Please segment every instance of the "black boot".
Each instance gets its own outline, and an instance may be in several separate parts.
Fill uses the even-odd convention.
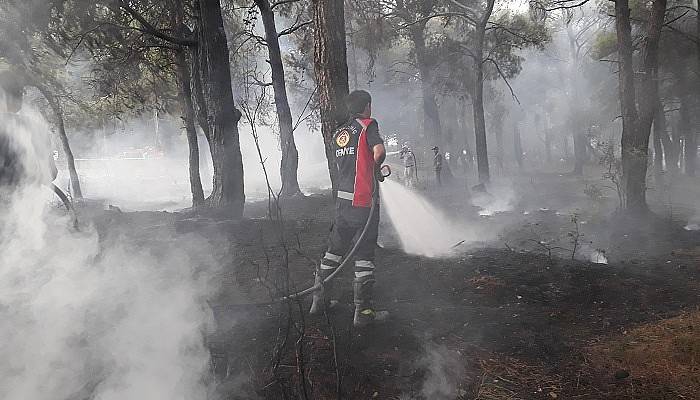
[[[379,311],[375,310],[372,303],[373,289],[375,281],[373,275],[366,275],[368,276],[357,277],[353,280],[353,285],[355,309],[353,323],[355,327],[363,327],[372,322],[378,322],[386,320],[389,314],[388,311]]]
[[[319,289],[315,291],[312,297],[312,304],[309,312],[313,315],[318,314],[333,307],[338,301],[332,300],[334,284],[332,280],[322,285]],[[334,269],[319,269],[316,270],[314,286],[321,283],[336,270]]]

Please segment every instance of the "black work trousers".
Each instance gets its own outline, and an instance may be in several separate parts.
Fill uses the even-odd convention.
[[[370,215],[370,207],[356,207],[352,206],[352,201],[338,198],[336,201],[336,209],[335,216],[329,237],[328,252],[335,255],[344,256],[359,237]],[[373,261],[375,256],[375,249],[377,245],[379,220],[379,199],[374,199],[377,203],[375,206],[367,231],[354,256],[355,260]]]

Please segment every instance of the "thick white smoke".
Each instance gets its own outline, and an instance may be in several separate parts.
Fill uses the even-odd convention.
[[[84,226],[81,233],[70,230],[69,217],[46,205],[52,194],[39,184],[31,183],[12,193],[4,187],[0,199],[0,335],[0,398],[8,400],[79,399],[206,399],[209,354],[203,340],[206,330],[214,324],[205,300],[216,265],[206,242],[200,237],[178,237],[171,231],[138,235],[117,234],[109,240],[101,240],[94,229]],[[44,125],[35,121],[26,127],[11,130],[13,143],[23,149],[28,161],[33,154],[51,154],[31,144],[31,140]],[[152,246],[141,247],[147,239]]]

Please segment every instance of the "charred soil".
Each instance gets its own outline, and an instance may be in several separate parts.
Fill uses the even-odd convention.
[[[147,240],[149,231],[171,229],[173,233],[196,232],[215,244],[217,256],[225,266],[219,280],[220,291],[209,300],[218,324],[216,332],[207,333],[219,399],[537,399],[648,399],[691,398],[700,391],[698,372],[700,329],[698,309],[700,302],[700,234],[668,226],[654,226],[653,242],[664,242],[653,254],[620,251],[606,265],[572,259],[565,252],[549,255],[539,247],[516,246],[535,230],[522,228],[528,223],[555,231],[571,230],[569,219],[547,221],[548,213],[535,213],[503,230],[505,236],[478,247],[466,248],[449,258],[429,258],[405,254],[388,235],[384,248],[378,249],[376,303],[392,313],[389,321],[358,332],[351,327],[352,301],[350,270],[338,279],[340,305],[326,316],[310,317],[307,313],[309,300],[267,304],[274,297],[311,286],[316,262],[324,248],[332,212],[332,200],[325,195],[284,200],[284,221],[267,218],[267,202],[248,206],[246,219],[234,220],[223,216],[182,213],[135,213],[105,212],[93,217],[102,237],[114,231],[129,232],[144,239],[144,245],[157,249],[159,242]],[[635,242],[634,232],[623,241]]]

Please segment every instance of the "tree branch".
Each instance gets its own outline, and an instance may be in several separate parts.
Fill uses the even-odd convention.
[[[513,88],[498,64],[495,60],[491,58],[488,58],[483,61],[490,61],[495,67],[499,74],[506,84],[509,89],[512,96],[518,104],[519,105],[521,104],[516,94],[515,93]]]
[[[272,10],[276,7],[286,4],[295,3],[301,0],[281,0],[271,4],[270,9]]]
[[[141,24],[146,32],[152,35],[168,42],[183,46],[191,46],[196,45],[196,41],[190,39],[174,37],[167,34],[158,29],[147,21],[140,13],[133,8],[124,0],[118,0],[120,7],[123,9]]]
[[[298,30],[299,29],[309,25],[312,24],[312,21],[307,21],[302,23],[283,30],[278,33],[278,37],[291,34]]]

